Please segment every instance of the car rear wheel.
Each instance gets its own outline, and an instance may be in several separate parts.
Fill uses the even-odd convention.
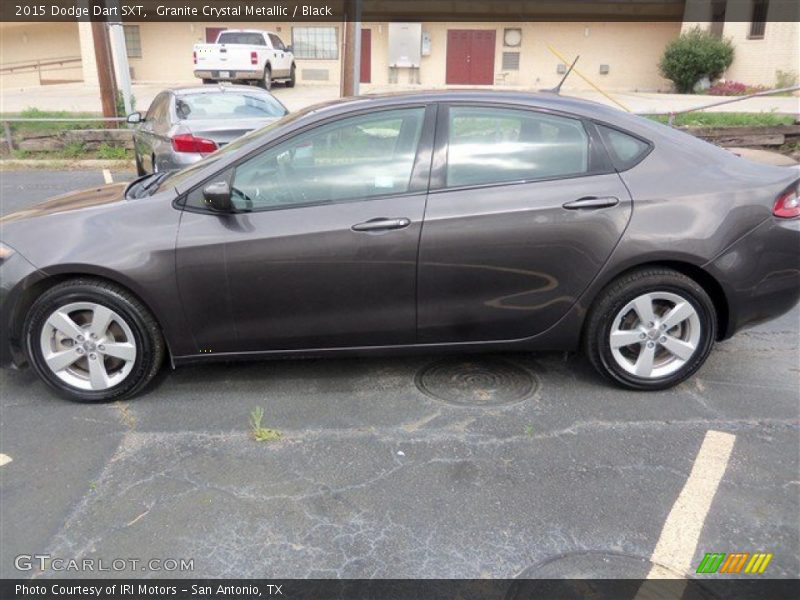
[[[658,390],[674,386],[688,378],[702,366],[711,350],[716,336],[716,312],[712,301],[703,288],[692,279],[671,269],[651,268],[633,272],[620,278],[608,286],[600,295],[588,317],[584,342],[586,353],[597,370],[624,387],[639,390]]]
[[[291,67],[289,79],[286,82],[286,87],[291,88],[295,87],[296,81],[296,68],[294,64]]]
[[[81,401],[102,401],[122,399],[136,394],[155,376],[164,358],[164,343],[157,323],[145,306],[128,291],[111,283],[90,279],[76,279],[56,285],[36,300],[30,310],[25,325],[25,342],[29,359],[38,375],[54,390],[69,399]]]
[[[260,87],[268,91],[271,90],[272,82],[272,74],[270,66],[266,66],[264,72],[263,78],[260,82]]]

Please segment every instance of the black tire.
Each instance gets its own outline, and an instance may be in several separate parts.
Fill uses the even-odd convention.
[[[709,354],[716,338],[717,318],[713,302],[704,289],[694,280],[672,269],[653,267],[634,271],[616,279],[600,292],[587,317],[583,340],[584,350],[595,369],[622,387],[644,391],[660,390],[675,386],[690,377],[703,365]],[[661,293],[674,294],[689,302],[698,317],[700,334],[694,351],[676,371],[665,376],[643,378],[629,372],[620,365],[612,352],[610,338],[616,317],[630,302],[644,294],[656,294]],[[663,351],[655,341],[657,351]]]
[[[141,158],[138,153],[135,153],[135,163],[137,175],[141,177],[142,176],[146,175],[147,173],[142,164],[141,159]]]
[[[268,91],[271,90],[272,84],[272,73],[270,65],[265,66],[264,74],[262,79],[258,84],[261,88]]]
[[[294,64],[292,64],[290,72],[290,77],[285,83],[286,88],[293,88],[296,84],[296,68]]]
[[[28,313],[23,329],[25,348],[30,362],[39,377],[58,394],[68,399],[83,402],[99,402],[128,398],[140,392],[155,376],[163,362],[165,351],[165,346],[160,329],[154,317],[138,298],[123,288],[110,282],[88,278],[67,280],[47,290],[35,301]],[[117,384],[102,390],[84,390],[62,381],[46,364],[39,340],[48,318],[59,308],[74,302],[94,303],[110,309],[123,318],[132,331],[136,349],[136,354],[131,371]]]
[[[215,80],[211,79],[207,79],[206,78],[202,79],[202,84],[206,85],[215,83]]]

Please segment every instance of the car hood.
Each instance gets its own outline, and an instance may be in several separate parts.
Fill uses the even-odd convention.
[[[124,193],[128,183],[120,182],[67,193],[49,199],[41,203],[10,214],[0,219],[0,226],[5,226],[14,222],[83,209],[124,201]]]

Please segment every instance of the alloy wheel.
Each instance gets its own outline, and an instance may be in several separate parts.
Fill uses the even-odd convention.
[[[51,313],[42,327],[40,338],[40,349],[46,365],[61,381],[78,389],[96,391],[109,389],[123,382],[132,371],[137,357],[137,346],[131,327],[119,314],[105,306],[92,302],[76,302],[62,306]]]
[[[697,310],[686,298],[671,292],[657,291],[640,295],[629,302],[614,317],[609,336],[611,353],[618,366],[630,374],[643,379],[656,379],[670,376],[682,368],[697,351],[702,333],[701,323]]]

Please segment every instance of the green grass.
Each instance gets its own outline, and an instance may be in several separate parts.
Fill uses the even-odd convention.
[[[252,412],[249,419],[251,436],[254,440],[259,442],[270,441],[276,441],[282,439],[282,434],[276,430],[262,427],[262,421],[264,412],[261,407],[256,407]]]
[[[757,126],[768,126],[791,125],[796,121],[793,116],[770,113],[732,113],[710,112],[696,112],[676,115],[673,125],[678,126],[714,127]],[[668,123],[668,115],[654,115],[647,118],[663,123]]]
[[[100,159],[117,160],[123,160],[132,158],[133,151],[123,147],[110,145],[107,143],[102,143],[98,148],[96,152],[96,157]]]
[[[29,122],[11,122],[9,125],[13,134],[29,132],[38,132],[59,131],[75,129],[94,129],[103,127],[103,121],[57,122],[43,120],[39,123]],[[35,108],[29,108],[19,113],[0,113],[0,120],[10,118],[27,118],[36,119],[59,118],[93,118],[102,116],[96,113],[88,112],[46,111]]]
[[[40,161],[53,160],[61,160],[65,159],[72,160],[94,159],[130,161],[134,158],[132,150],[120,147],[111,146],[107,144],[103,144],[96,150],[86,150],[82,143],[71,143],[62,149],[50,151],[37,151],[15,150],[11,152],[10,158],[22,160],[36,160]]]

